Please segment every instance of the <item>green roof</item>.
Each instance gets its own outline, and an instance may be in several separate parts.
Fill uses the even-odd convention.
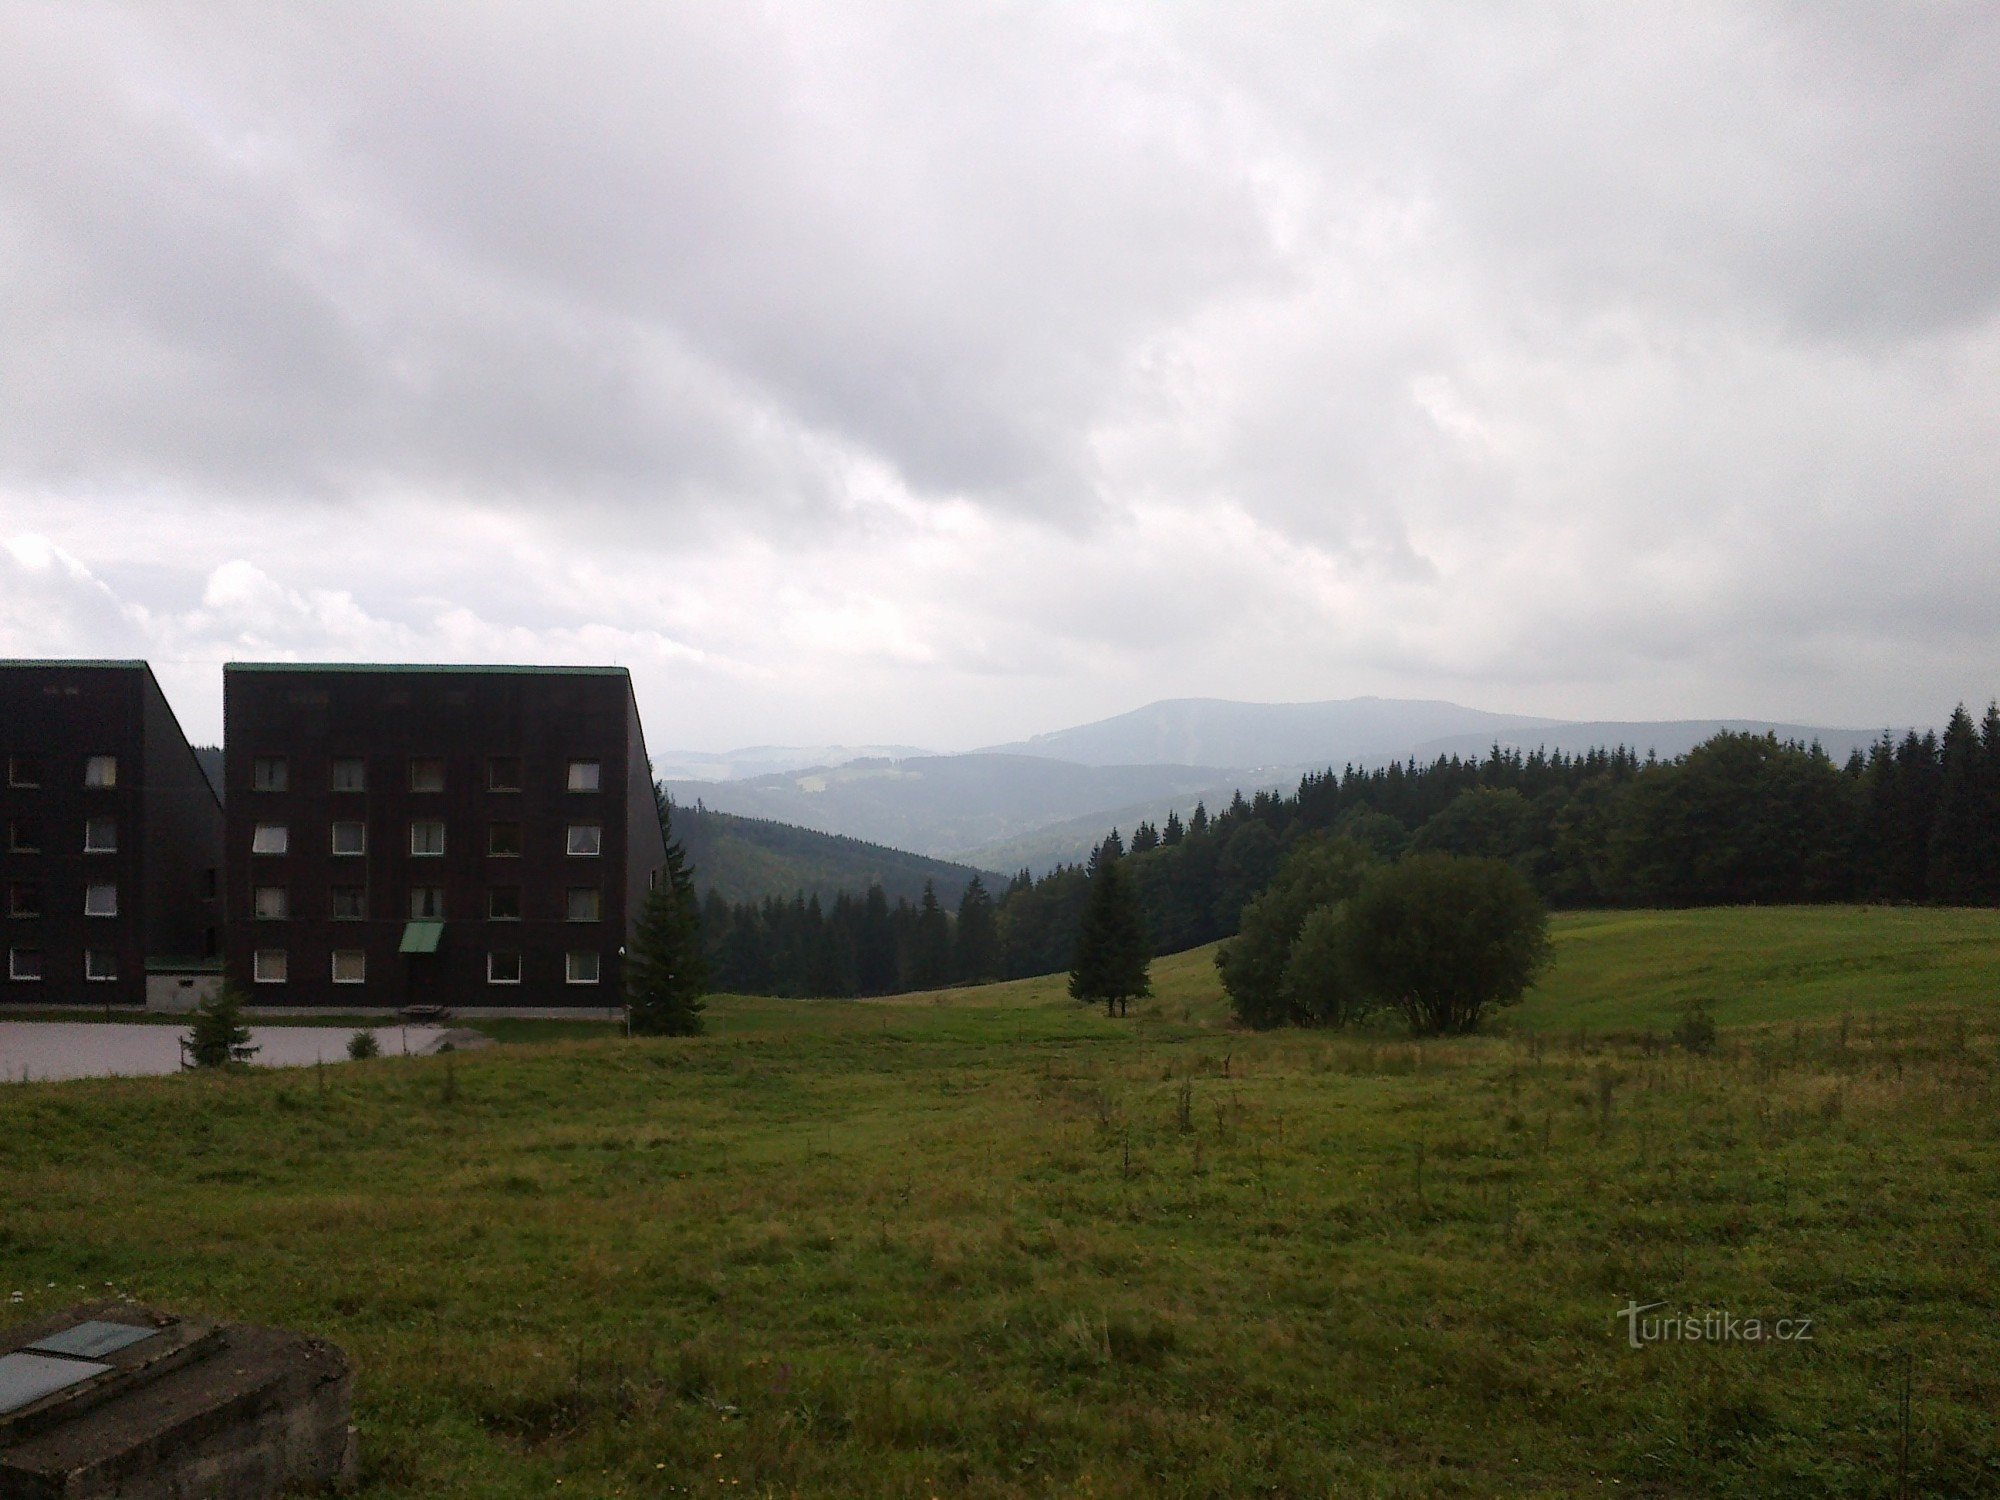
[[[443,923],[439,921],[411,921],[406,924],[398,951],[405,954],[427,954],[437,952],[443,931]]]
[[[178,973],[221,973],[223,966],[222,959],[215,958],[151,957],[145,960],[144,968],[147,973],[173,974]]]
[[[346,663],[274,662],[229,662],[224,665],[224,672],[298,672],[329,673],[539,675],[580,675],[630,677],[628,669],[618,666],[560,666],[538,665]]]

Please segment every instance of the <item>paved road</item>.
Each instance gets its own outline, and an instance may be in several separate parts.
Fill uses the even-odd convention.
[[[0,1082],[106,1076],[168,1075],[180,1070],[179,1041],[186,1029],[176,1025],[58,1022],[0,1021]],[[251,1061],[262,1066],[307,1066],[319,1061],[345,1062],[354,1028],[306,1026],[262,1027],[250,1027],[252,1041],[260,1049]],[[384,1055],[424,1054],[434,1050],[447,1029],[439,1027],[390,1025],[372,1028]]]

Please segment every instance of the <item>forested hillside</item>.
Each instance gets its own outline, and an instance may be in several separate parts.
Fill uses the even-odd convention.
[[[693,867],[697,890],[706,898],[712,894],[728,902],[760,902],[767,897],[816,896],[828,902],[844,891],[865,891],[873,884],[881,887],[889,899],[916,902],[929,882],[941,898],[955,906],[978,871],[972,867],[797,826],[674,804],[672,825]]]

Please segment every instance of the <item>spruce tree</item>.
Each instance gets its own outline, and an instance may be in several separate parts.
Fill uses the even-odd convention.
[[[894,992],[899,980],[896,932],[884,890],[879,883],[871,883],[864,898],[856,943],[859,994],[878,995]]]
[[[994,905],[979,876],[975,874],[963,894],[958,910],[955,937],[954,971],[958,981],[975,983],[995,978],[999,976],[999,951],[997,925]]]
[[[625,975],[626,993],[632,1032],[641,1035],[693,1035],[702,1031],[703,996],[708,989],[708,972],[693,881],[681,845],[672,837],[671,806],[662,788],[656,787],[656,798],[667,857],[641,910]]]
[[[1972,904],[1982,900],[1987,854],[1983,823],[1985,752],[1969,715],[1961,703],[1950,718],[1941,743],[1941,778],[1929,852],[1929,893],[1936,901],[1958,905]]]
[[[1109,1016],[1125,1015],[1129,1000],[1151,994],[1148,967],[1150,947],[1136,892],[1123,868],[1122,856],[1109,838],[1091,860],[1086,899],[1069,979],[1069,994],[1079,1001],[1103,1000]]]
[[[197,1007],[190,1030],[181,1043],[184,1056],[193,1067],[210,1068],[247,1063],[259,1049],[250,1043],[250,1032],[243,1022],[243,998],[235,985],[225,981],[214,994]]]
[[[1162,842],[1164,846],[1171,847],[1179,845],[1182,841],[1185,830],[1176,810],[1170,810],[1162,831]]]
[[[949,920],[935,892],[933,881],[926,880],[911,935],[910,986],[914,989],[933,989],[949,984],[952,976],[952,935]]]

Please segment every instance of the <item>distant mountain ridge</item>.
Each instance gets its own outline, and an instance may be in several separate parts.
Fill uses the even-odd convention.
[[[1214,699],[1173,699],[1092,723],[969,754],[871,757],[734,779],[666,778],[676,801],[851,837],[940,859],[988,868],[1041,870],[1083,856],[1114,824],[1127,833],[1142,816],[1158,824],[1170,807],[1186,816],[1198,798],[1217,809],[1236,791],[1290,790],[1303,772],[1450,756],[1482,759],[1491,747],[1574,752],[1621,745],[1670,759],[1724,729],[1820,743],[1836,759],[1873,741],[1880,732],[1756,720],[1576,721],[1488,712],[1440,701],[1366,697],[1315,703],[1260,704]]]
[[[1397,757],[1422,742],[1449,736],[1479,736],[1561,725],[1564,721],[1471,709],[1439,700],[1405,700],[1365,697],[1317,702],[1264,704],[1215,699],[1165,700],[1107,719],[989,748],[979,753],[1039,756],[1093,766],[1168,764],[1242,767],[1313,765],[1382,756]]]
[[[1538,749],[1575,755],[1595,748],[1630,747],[1643,758],[1650,752],[1664,760],[1679,757],[1720,732],[1775,734],[1779,740],[1821,745],[1831,758],[1842,762],[1854,748],[1865,752],[1883,731],[1803,725],[1771,720],[1573,721],[1487,734],[1460,734],[1426,741],[1414,747],[1409,756],[1422,764],[1441,756],[1482,757],[1495,745],[1528,753]]]
[[[845,765],[732,781],[666,781],[675,802],[841,834],[941,858],[958,858],[965,851],[1032,831],[1047,824],[1137,802],[1204,793],[1239,776],[1226,768],[1171,765],[1094,767],[1040,757],[975,753],[970,755],[858,760]]]
[[[651,757],[655,779],[678,781],[726,781],[850,763],[855,760],[877,758],[902,759],[928,756],[937,752],[911,746],[896,745],[750,746],[716,753],[680,750],[655,751]]]

